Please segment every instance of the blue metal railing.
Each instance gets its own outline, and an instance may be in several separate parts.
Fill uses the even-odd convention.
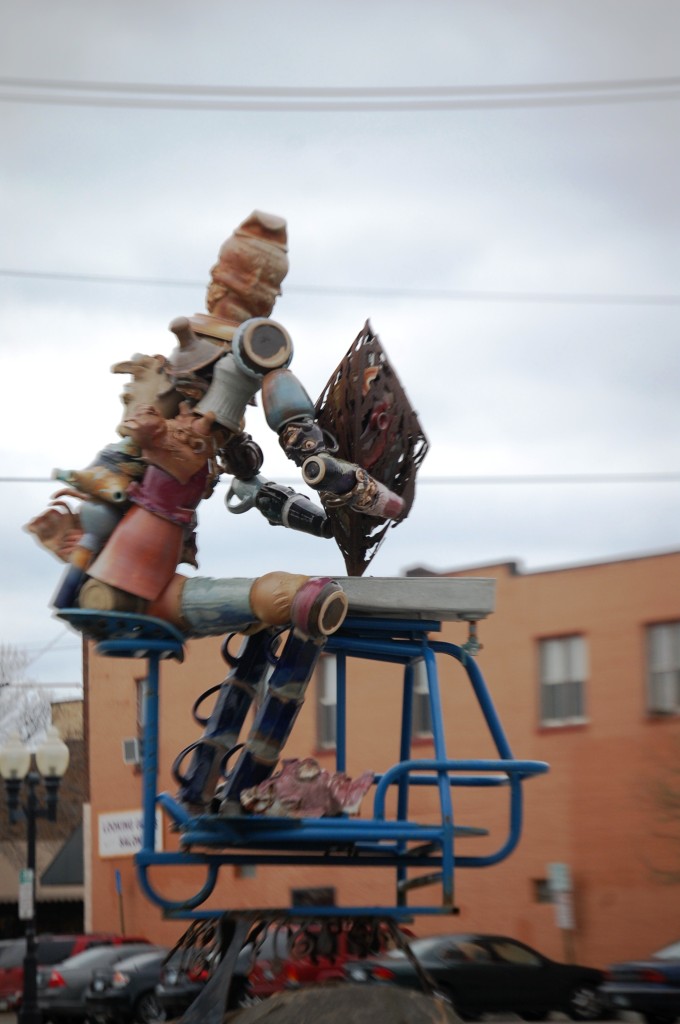
[[[273,818],[261,815],[225,816],[192,812],[177,798],[157,790],[160,692],[159,665],[165,657],[182,658],[184,637],[166,623],[139,616],[66,610],[59,615],[95,640],[100,655],[147,658],[148,672],[145,686],[142,779],[143,839],[136,861],[139,882],[146,896],[169,915],[180,917],[212,916],[220,912],[200,909],[214,892],[222,865],[287,865],[380,867],[394,869],[396,881],[395,900],[389,907],[342,908],[344,913],[387,913],[397,917],[454,911],[454,873],[458,867],[479,868],[499,863],[515,849],[522,832],[522,782],[549,769],[544,762],[515,759],[479,667],[464,648],[431,638],[442,626],[436,621],[349,618],[327,642],[324,650],[337,656],[337,771],[347,771],[347,658],[363,659],[403,665],[402,716],[398,762],[375,777],[371,817]],[[490,759],[452,759],[447,755],[437,659],[449,657],[460,663],[480,707],[498,756]],[[457,849],[457,839],[486,835],[486,830],[456,823],[452,795],[454,787],[505,787],[508,792],[509,810],[507,832],[493,850],[478,854],[460,854]],[[425,663],[432,724],[433,758],[412,759],[411,742],[415,663]],[[150,868],[202,865],[206,878],[193,895],[179,901],[161,893],[150,879]],[[424,824],[409,818],[411,788],[424,786],[437,789],[439,821]],[[437,905],[406,905],[407,892],[424,881],[412,871],[428,870],[428,881],[441,884],[441,899]],[[156,807],[160,805],[180,839],[178,851],[155,850]],[[390,818],[385,802],[394,789],[397,809]],[[287,912],[309,914],[309,907],[291,908]],[[339,908],[314,908],[314,912],[338,913]]]

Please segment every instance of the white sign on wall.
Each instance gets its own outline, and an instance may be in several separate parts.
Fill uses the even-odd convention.
[[[141,809],[98,814],[98,848],[100,857],[109,857],[132,856],[142,848],[143,816]],[[161,811],[156,811],[155,844],[155,850],[162,850],[162,826]]]
[[[35,912],[34,901],[34,873],[32,869],[21,869],[19,872],[19,887],[18,916],[20,920],[29,920],[33,918]]]
[[[570,866],[566,863],[550,863],[548,866],[548,875],[551,892],[554,894],[561,892],[571,892],[573,888]]]
[[[575,930],[573,894],[573,880],[569,864],[556,862],[548,864],[548,873],[550,889],[555,909],[555,918],[557,927],[564,930]]]

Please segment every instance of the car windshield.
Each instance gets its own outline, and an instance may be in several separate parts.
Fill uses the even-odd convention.
[[[16,942],[9,945],[0,952],[0,967],[5,968],[13,968],[22,965],[26,954],[26,945],[25,940],[17,940]]]
[[[129,947],[113,946],[108,945],[106,946],[96,946],[81,952],[69,958],[63,962],[62,967],[67,968],[93,968],[120,958],[132,956],[133,952]]]
[[[410,947],[414,954],[418,958],[427,955],[435,951],[442,942],[442,936],[437,936],[419,939],[410,942]],[[398,949],[393,949],[385,955],[393,959],[404,959],[405,953]]]
[[[118,969],[122,971],[135,971],[143,968],[149,964],[156,962],[160,964],[167,955],[168,950],[161,948],[152,948],[151,951],[127,956],[122,960],[118,962]]]
[[[680,959],[680,940],[667,946],[654,953],[654,958],[663,960],[670,959]]]

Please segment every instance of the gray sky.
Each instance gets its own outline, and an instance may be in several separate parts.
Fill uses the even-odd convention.
[[[388,537],[368,572],[391,576],[419,563],[440,570],[513,558],[532,569],[679,547],[678,482],[571,484],[444,483],[442,479],[515,475],[677,473],[679,424],[680,227],[677,194],[680,149],[679,6],[671,0],[534,0],[278,2],[46,2],[0,0],[0,125],[0,332],[7,397],[0,466],[1,477],[47,477],[54,466],[82,467],[115,435],[122,379],[109,373],[110,364],[136,351],[170,353],[174,340],[166,326],[175,316],[202,310],[209,269],[224,238],[256,207],[288,220],[290,270],[273,315],[289,329],[295,344],[294,368],[314,398],[368,317],[378,333],[431,441],[413,511]],[[3,570],[1,640],[27,646],[37,681],[72,681],[79,673],[77,639],[52,618],[48,604],[62,570],[20,527],[47,504],[54,483],[1,483],[0,542]],[[207,575],[257,575],[273,568],[342,574],[343,563],[332,543],[273,529],[254,512],[236,519],[222,508],[223,489],[200,508],[200,573]],[[247,426],[266,450],[265,475],[292,480],[297,470],[282,457],[258,409]],[[198,87],[241,87],[241,97],[210,95]],[[438,99],[422,92],[425,87],[463,90]],[[406,89],[398,108],[395,96],[365,90]],[[123,88],[174,85],[176,92]],[[318,90],[352,89],[360,93],[319,95]],[[251,109],[225,109],[235,98]]]

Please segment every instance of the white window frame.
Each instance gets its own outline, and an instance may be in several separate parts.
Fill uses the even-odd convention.
[[[412,716],[412,738],[430,738],[433,733],[429,686],[425,659],[421,658],[413,662],[413,693]]]
[[[588,721],[586,713],[586,686],[589,674],[587,642],[584,634],[572,634],[563,636],[543,638],[539,640],[539,668],[540,724],[546,727],[558,727],[566,725],[582,724]]]
[[[323,654],[320,658],[316,669],[317,691],[317,749],[330,750],[337,748],[337,660],[334,654]]]
[[[680,620],[647,625],[647,712],[653,715],[680,715]]]

